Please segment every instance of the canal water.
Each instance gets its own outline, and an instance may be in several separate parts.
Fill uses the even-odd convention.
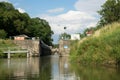
[[[120,69],[118,68],[99,67],[95,66],[87,66],[74,63],[70,63],[68,58],[67,57],[49,56],[48,57],[36,58],[21,58],[17,59],[13,58],[9,59],[0,59],[0,80],[120,80]]]

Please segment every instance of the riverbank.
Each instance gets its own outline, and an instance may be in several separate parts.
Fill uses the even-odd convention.
[[[13,43],[14,42],[10,40],[6,40],[0,39],[0,58],[7,58],[7,54],[3,53],[3,51],[7,51],[9,49],[14,48],[14,49],[18,47],[17,45]],[[26,54],[22,54],[19,53],[15,54],[11,54],[11,57],[26,57]]]
[[[81,40],[76,42],[76,41],[73,42],[71,47],[70,56],[71,61],[75,61],[81,63],[89,63],[100,64],[107,65],[105,64],[112,65],[120,64],[120,23],[113,23],[108,25],[107,25],[102,28],[94,33],[93,35],[85,38]]]
[[[13,47],[17,46],[12,42],[14,41],[8,40],[0,39],[0,48]]]

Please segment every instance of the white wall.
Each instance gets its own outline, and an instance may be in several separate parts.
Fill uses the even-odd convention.
[[[78,34],[71,34],[71,40],[80,40],[80,35]]]

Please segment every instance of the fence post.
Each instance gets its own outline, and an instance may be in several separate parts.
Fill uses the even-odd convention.
[[[8,59],[10,59],[10,50],[8,50]]]
[[[27,59],[29,56],[29,50],[27,53]]]

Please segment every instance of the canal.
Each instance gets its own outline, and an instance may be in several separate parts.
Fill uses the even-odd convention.
[[[120,80],[120,69],[118,68],[99,67],[97,66],[87,66],[74,63],[70,63],[67,57],[49,56],[48,57],[36,58],[23,58],[15,59],[17,58],[5,59],[0,59],[0,80]]]

